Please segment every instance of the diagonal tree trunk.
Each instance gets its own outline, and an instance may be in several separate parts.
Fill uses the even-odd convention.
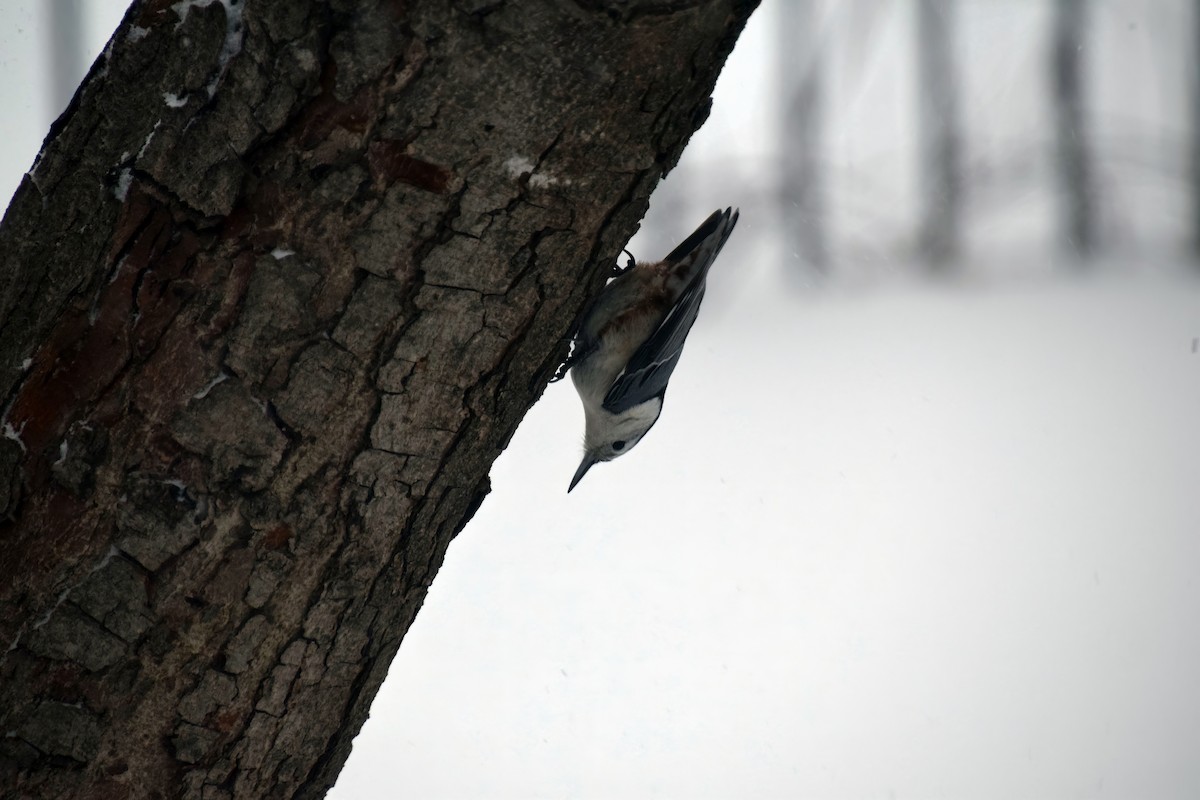
[[[711,87],[755,0],[471,2],[376,0],[141,0],[135,3],[45,145],[0,225],[0,384],[4,407],[0,470],[0,795],[16,797],[320,797],[332,782],[453,538],[488,492],[487,471],[565,352],[565,336],[645,210],[648,194],[707,114]]]

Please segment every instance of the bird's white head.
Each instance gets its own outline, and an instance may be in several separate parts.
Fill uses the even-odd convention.
[[[568,492],[575,487],[591,467],[597,463],[613,460],[632,449],[657,421],[662,409],[662,399],[657,397],[618,414],[613,414],[599,407],[585,409],[585,427],[584,456],[570,484]]]

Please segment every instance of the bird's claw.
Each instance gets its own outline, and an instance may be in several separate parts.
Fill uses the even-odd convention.
[[[624,267],[618,264],[613,267],[613,277],[618,277],[624,274],[636,266],[636,261],[634,257],[627,249],[623,249],[623,253],[629,257]]]

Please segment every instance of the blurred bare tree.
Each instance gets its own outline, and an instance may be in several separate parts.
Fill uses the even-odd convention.
[[[1088,20],[1088,0],[1056,0],[1053,25],[1052,64],[1053,107],[1056,126],[1057,154],[1057,169],[1068,250],[1080,258],[1090,257],[1096,250],[1096,236],[1092,168],[1086,117],[1084,75],[1087,66],[1083,56]]]
[[[788,250],[809,271],[824,272],[829,264],[824,218],[824,181],[822,173],[823,142],[822,135],[822,47],[818,37],[815,0],[789,0],[780,4],[779,70],[785,99],[781,136],[782,167],[781,186],[782,225]]]
[[[1160,168],[1190,186],[1190,210],[1169,199],[1171,218],[1190,217],[1184,226],[1195,259],[1200,263],[1200,3],[1172,0],[1151,4],[1056,0],[1043,3],[980,3],[952,0],[782,0],[769,8],[775,16],[774,50],[765,68],[777,72],[776,175],[768,178],[778,202],[785,272],[803,282],[814,275],[856,269],[858,252],[871,252],[869,261],[906,261],[911,269],[935,273],[971,268],[970,242],[996,224],[1017,223],[1014,245],[1043,247],[1037,215],[1047,216],[1066,269],[1122,242],[1134,242],[1143,229],[1157,231],[1143,243],[1156,251],[1167,245],[1158,232],[1163,216],[1146,204]],[[667,186],[656,202],[683,206],[694,201],[695,191]],[[1180,98],[1175,70],[1190,51],[1190,101]],[[1178,129],[1185,128],[1185,166],[1178,166],[1162,145],[1177,149]],[[914,251],[897,258],[886,252],[910,242]],[[1023,105],[1029,97],[1045,98],[1045,106],[1035,109]],[[701,208],[672,216],[697,217]],[[1015,102],[1006,120],[1004,103]]]
[[[919,0],[917,7],[917,72],[920,100],[919,126],[920,142],[920,175],[923,205],[919,237],[919,249],[926,262],[935,270],[944,270],[957,258],[960,247],[960,219],[963,196],[961,176],[961,141],[958,92],[958,70],[953,51],[954,39],[954,11],[956,0]]]
[[[1191,45],[1190,61],[1185,63],[1190,67],[1187,86],[1190,101],[1189,160],[1188,166],[1191,206],[1191,250],[1193,259],[1200,262],[1200,4],[1193,4],[1191,10]]]
[[[44,51],[51,80],[50,108],[52,117],[56,117],[66,108],[86,70],[84,59],[83,14],[83,0],[47,0],[43,10],[48,18],[49,45]]]

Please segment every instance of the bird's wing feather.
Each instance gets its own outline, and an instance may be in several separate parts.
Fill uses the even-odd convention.
[[[620,413],[665,393],[668,381],[679,359],[687,336],[696,318],[704,295],[706,275],[728,238],[738,219],[738,212],[727,209],[715,212],[692,234],[668,255],[666,261],[673,264],[690,263],[687,270],[691,275],[689,282],[657,328],[635,352],[625,369],[616,379],[605,396],[602,407],[613,413]]]

